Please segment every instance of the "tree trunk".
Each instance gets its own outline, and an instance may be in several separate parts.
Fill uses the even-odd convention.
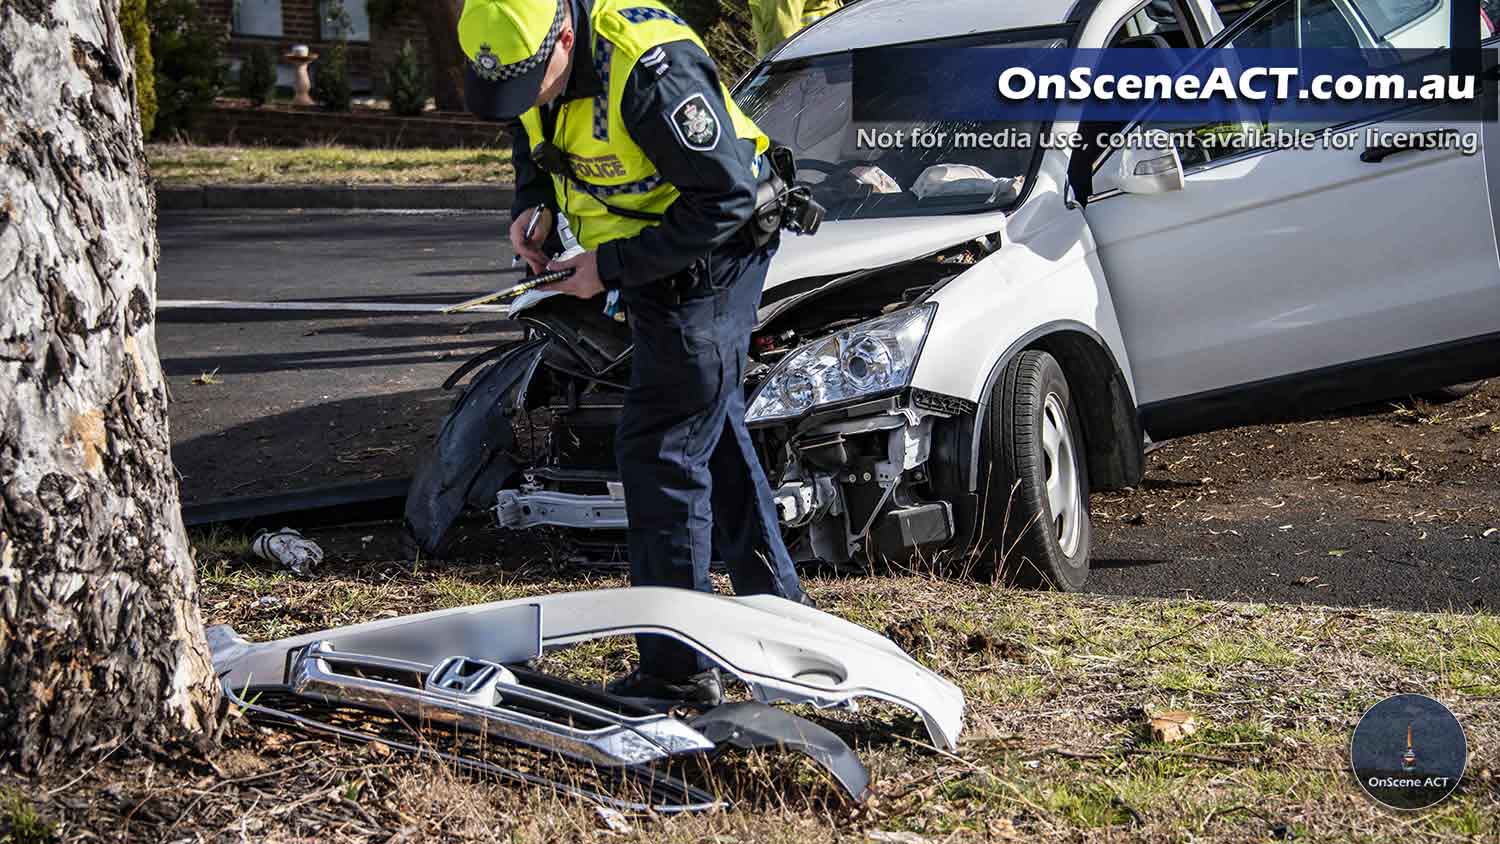
[[[429,42],[431,61],[431,78],[436,108],[445,111],[465,111],[464,90],[464,69],[468,59],[463,55],[457,36],[457,27],[464,0],[421,0],[416,5],[422,18]]]
[[[135,94],[133,63],[116,18],[119,0],[80,0],[62,7],[41,0],[4,0],[0,10],[0,140],[0,759],[30,772],[80,764],[123,743],[150,749],[206,747],[217,717],[219,697],[197,606],[197,587],[169,453],[166,389],[155,346],[155,202],[148,180]]]

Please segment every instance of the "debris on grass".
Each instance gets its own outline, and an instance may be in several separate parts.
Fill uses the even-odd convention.
[[[798,767],[790,777],[760,767],[728,791],[742,809],[692,818],[630,817],[633,834],[607,833],[592,806],[369,748],[331,745],[231,718],[217,762],[224,773],[158,764],[153,777],[116,759],[36,809],[77,829],[115,829],[134,840],[216,839],[224,829],[250,838],[316,839],[335,829],[352,844],[416,841],[650,840],[654,844],[707,842],[875,840],[868,831],[907,832],[926,841],[1182,841],[1263,841],[1275,825],[1307,841],[1380,840],[1391,816],[1363,797],[1346,768],[1350,732],[1365,708],[1394,691],[1418,687],[1454,708],[1476,748],[1500,747],[1500,617],[1482,612],[1417,613],[1365,608],[1131,599],[986,588],[938,577],[809,576],[804,583],[822,608],[876,631],[895,619],[920,619],[927,661],[960,684],[971,702],[966,739],[950,757],[919,741],[922,723],[885,704],[862,706],[858,719],[886,720],[896,741],[879,739],[843,710],[808,711],[807,718],[851,739],[873,774],[874,794],[857,812],[835,809],[816,779]],[[448,605],[460,585],[466,602],[626,584],[626,576],[562,568],[537,550],[512,549],[503,578],[491,559],[416,568],[374,558],[354,563],[334,554],[317,580],[295,582],[270,566],[231,565],[199,546],[205,620],[268,639]],[[1470,766],[1473,782],[1440,807],[1407,819],[1412,840],[1480,840],[1500,823],[1491,759],[1480,755]],[[595,683],[626,670],[637,658],[631,637],[618,637],[545,654],[545,669]],[[1148,716],[1190,712],[1198,731],[1176,743],[1147,744]],[[359,806],[322,800],[284,811],[302,798],[357,779],[365,780]],[[24,785],[0,770],[0,789],[15,782],[30,794],[44,794],[77,776]],[[283,612],[266,613],[254,605],[273,590],[291,605]],[[1032,654],[1028,662],[1007,658],[1007,642]],[[346,541],[356,547],[369,528],[353,528]],[[226,753],[262,760],[224,763]]]
[[[253,609],[259,612],[266,613],[278,611],[286,606],[286,600],[276,596],[266,595],[255,600],[252,605]]]
[[[252,552],[261,559],[281,565],[300,577],[311,577],[314,568],[323,562],[323,550],[319,545],[292,528],[284,527],[278,531],[262,531],[253,538],[251,545]]]
[[[217,375],[219,370],[217,367],[211,371],[201,373],[193,378],[191,383],[198,386],[211,385],[219,385],[224,382]]]

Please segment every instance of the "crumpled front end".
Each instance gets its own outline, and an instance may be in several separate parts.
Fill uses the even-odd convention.
[[[906,560],[917,550],[940,547],[960,534],[952,488],[935,478],[939,443],[977,410],[972,402],[905,387],[934,310],[929,296],[995,249],[998,237],[980,237],[937,252],[883,267],[786,283],[767,291],[751,344],[747,372],[748,418],[795,560],[843,563],[870,555]],[[527,345],[505,356],[471,384],[438,439],[439,485],[419,477],[407,509],[412,526],[451,522],[455,501],[492,510],[499,527],[517,530],[549,525],[579,530],[572,545],[585,561],[616,560],[628,522],[613,444],[628,382],[631,350],[628,326],[601,315],[597,303],[529,293],[516,302],[511,316],[529,326],[544,348]],[[863,367],[871,383],[883,375],[888,385],[846,395],[811,384],[817,369],[828,370],[829,362]],[[491,452],[513,436],[521,409],[545,417],[525,459]],[[450,490],[438,500],[441,518],[430,516],[434,489]],[[498,466],[480,473],[465,468],[469,463]],[[435,529],[418,538],[430,552]]]
[[[521,467],[516,453],[515,416],[524,413],[527,389],[548,346],[547,340],[536,339],[493,353],[493,361],[462,390],[438,432],[425,461],[419,464],[408,492],[405,507],[405,526],[412,540],[427,554],[439,554],[451,525],[468,508],[490,508],[495,490],[508,484]],[[448,387],[487,357],[470,361],[449,380]]]

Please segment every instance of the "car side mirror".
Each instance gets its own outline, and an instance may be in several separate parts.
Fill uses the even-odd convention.
[[[1164,148],[1142,148],[1128,147],[1121,150],[1120,160],[1119,183],[1123,192],[1131,194],[1157,194],[1183,190],[1185,186],[1183,167],[1176,147],[1169,145]]]

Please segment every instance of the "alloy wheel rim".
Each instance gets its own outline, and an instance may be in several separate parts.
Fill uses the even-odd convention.
[[[1070,558],[1077,551],[1081,536],[1082,504],[1076,453],[1066,410],[1060,397],[1054,393],[1048,393],[1044,400],[1042,418],[1042,447],[1045,459],[1044,484],[1053,533],[1063,553]]]

